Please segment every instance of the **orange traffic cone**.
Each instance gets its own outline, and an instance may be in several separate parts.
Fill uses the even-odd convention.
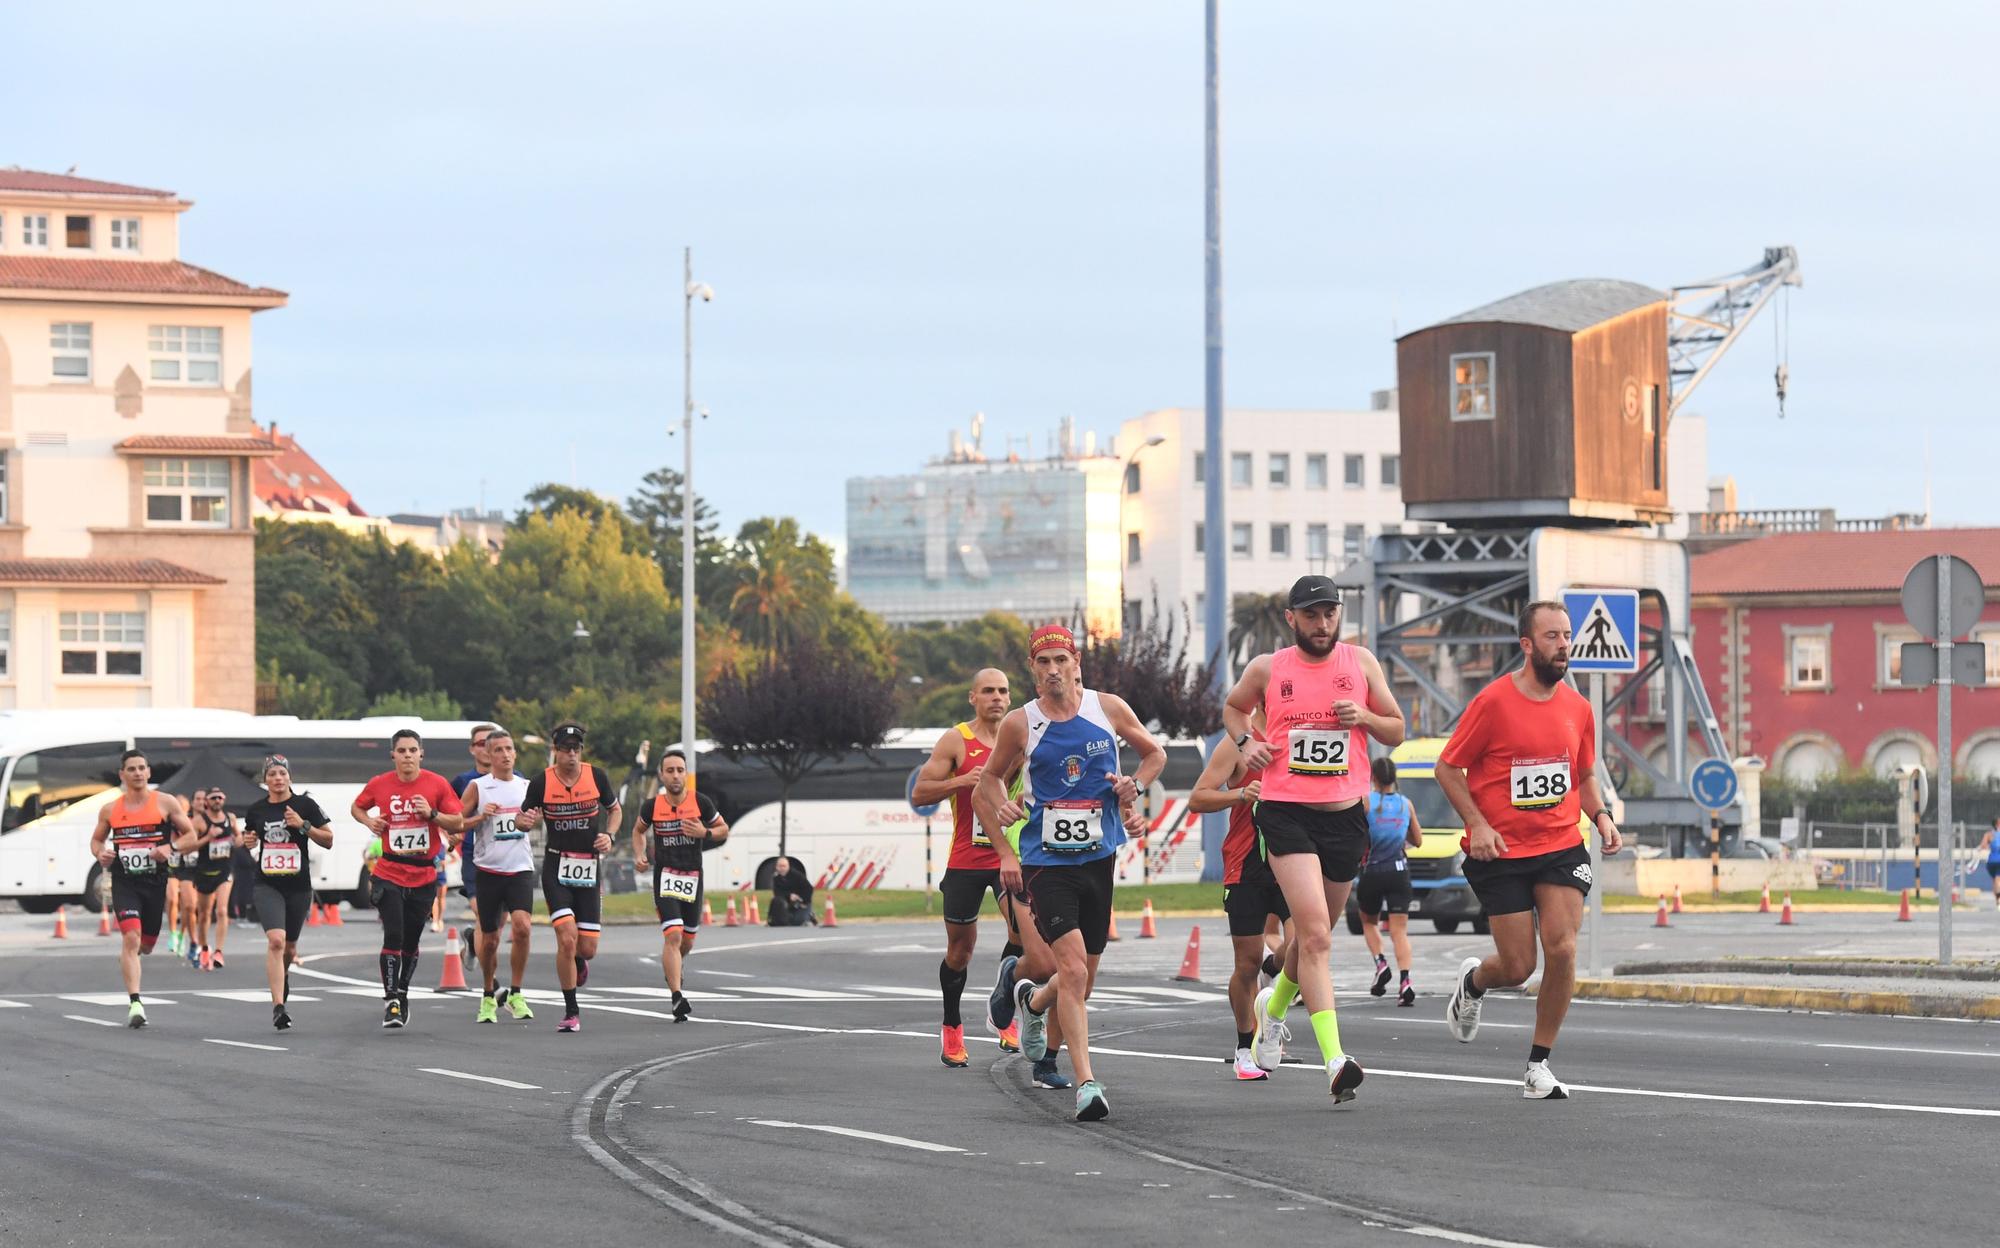
[[[1675,914],[1683,913],[1684,908],[1682,894],[1680,886],[1677,883],[1674,887],[1671,908],[1671,912]]]
[[[823,926],[830,928],[838,926],[834,900],[830,897],[826,900]]]
[[[101,937],[107,937],[112,935],[112,924],[109,904],[100,910],[100,920],[97,935]]]
[[[1662,894],[1659,898],[1654,927],[1659,928],[1666,928],[1671,926],[1668,918],[1669,910],[1666,896]]]
[[[762,921],[756,893],[753,891],[746,895],[745,914],[747,923],[751,925],[759,925]]]
[[[704,893],[702,916],[702,926],[713,926],[714,920],[711,903]]]
[[[1897,920],[1899,922],[1912,922],[1912,916],[1909,890],[1906,888],[1901,891],[1900,904]]]
[[[339,903],[330,901],[324,904],[324,917],[326,925],[336,927],[345,926],[342,918]]]
[[[309,905],[308,918],[306,922],[306,927],[317,927],[323,925],[323,920],[320,905]]]
[[[462,949],[458,932],[455,926],[447,928],[442,969],[438,992],[467,991],[468,985],[463,972]]]
[[[1771,913],[1771,907],[1770,885],[1766,882],[1763,886],[1760,900],[1759,913]]]
[[[1199,926],[1195,925],[1191,930],[1190,937],[1179,972],[1175,977],[1177,981],[1200,982],[1199,967]]]
[[[1107,936],[1108,941],[1117,941],[1122,940],[1117,928],[1115,910],[1110,913]]]
[[[726,904],[724,926],[741,926],[734,899],[728,897]]]
[[[68,939],[68,930],[65,907],[59,905],[56,910],[53,939]]]
[[[1142,910],[1140,938],[1157,938],[1157,933],[1154,914],[1151,901],[1148,897],[1144,902]]]
[[[1794,925],[1792,901],[1788,891],[1784,895],[1779,925]]]

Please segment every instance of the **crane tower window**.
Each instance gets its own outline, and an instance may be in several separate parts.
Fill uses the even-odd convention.
[[[1495,353],[1455,353],[1450,359],[1453,419],[1457,421],[1495,419],[1494,385]]]

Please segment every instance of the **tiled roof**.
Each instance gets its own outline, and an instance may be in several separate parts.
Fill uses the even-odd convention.
[[[116,445],[116,450],[121,453],[190,453],[261,456],[272,456],[280,453],[280,447],[265,438],[245,435],[223,436],[142,435],[127,438]]]
[[[125,195],[159,198],[173,198],[174,192],[133,186],[63,174],[54,174],[14,168],[0,169],[0,192],[10,191],[65,194]]]
[[[1779,534],[1726,546],[1692,557],[1690,590],[1693,595],[1734,597],[1750,595],[1817,593],[1871,593],[1899,591],[1911,567],[1922,557],[1941,553],[1957,555],[1973,565],[1990,590],[2000,585],[2000,528],[1949,529]]]
[[[1609,279],[1580,279],[1553,283],[1522,292],[1441,321],[1439,325],[1500,322],[1546,327],[1574,333],[1648,305],[1667,301],[1668,294],[1634,283]]]
[[[29,558],[25,559],[0,560],[0,584],[56,584],[93,585],[132,584],[201,586],[226,584],[222,579],[158,559],[81,559]]]
[[[185,262],[94,259],[25,255],[0,255],[0,289],[6,288],[87,292],[209,296],[281,301],[288,297],[284,291],[252,286]]]
[[[276,432],[274,426],[273,439],[278,451],[275,457],[258,460],[252,466],[251,489],[265,505],[273,509],[364,516],[368,514],[354,500],[349,492],[290,435]]]

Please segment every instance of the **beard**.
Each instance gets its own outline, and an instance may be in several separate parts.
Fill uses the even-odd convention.
[[[1538,653],[1531,653],[1530,658],[1530,666],[1538,681],[1545,686],[1554,686],[1563,680],[1567,672],[1568,660],[1566,656],[1561,656],[1551,659],[1545,659]]]
[[[1330,654],[1335,642],[1333,636],[1323,640],[1294,628],[1295,644],[1301,652],[1316,658],[1322,658]]]

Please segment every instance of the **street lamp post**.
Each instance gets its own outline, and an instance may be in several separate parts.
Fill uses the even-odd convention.
[[[1125,538],[1125,544],[1129,544],[1124,525],[1124,501],[1131,496],[1128,485],[1133,467],[1139,454],[1148,448],[1162,444],[1166,439],[1164,435],[1154,434],[1132,450],[1125,459],[1119,480],[1119,487],[1121,494],[1121,538]],[[1119,553],[1120,574],[1119,583],[1120,603],[1120,617],[1123,622],[1127,612],[1126,584],[1127,551],[1122,549]],[[1121,636],[1126,627],[1121,622]]]
[[[692,277],[691,246],[684,249],[684,396],[682,430],[684,457],[683,488],[681,506],[683,568],[682,573],[682,606],[681,741],[686,768],[691,777],[696,771],[695,733],[696,729],[695,682],[696,671],[695,620],[695,527],[693,474],[692,305],[698,296],[703,302],[713,301],[714,290],[705,283],[696,283]]]

